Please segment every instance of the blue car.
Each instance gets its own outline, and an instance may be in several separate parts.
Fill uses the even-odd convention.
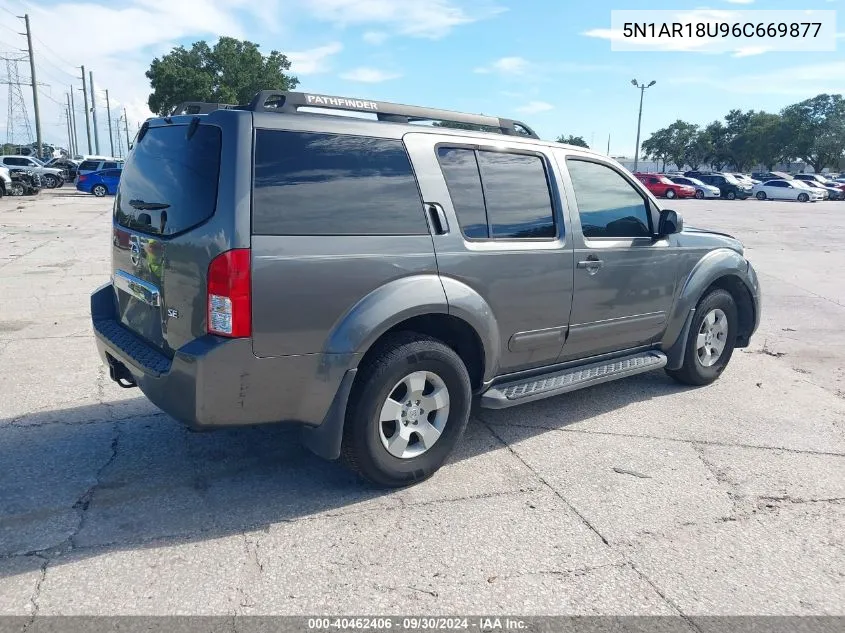
[[[76,185],[77,190],[93,194],[98,197],[116,194],[122,170],[118,169],[109,169],[87,174],[79,174]]]

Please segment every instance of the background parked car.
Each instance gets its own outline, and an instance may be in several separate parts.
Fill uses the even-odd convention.
[[[687,198],[695,196],[695,188],[691,186],[679,184],[674,182],[662,174],[656,173],[644,173],[638,172],[634,174],[646,187],[653,194],[658,197],[665,197],[669,199],[680,198]]]
[[[40,192],[42,185],[41,180],[39,175],[33,171],[22,167],[18,167],[9,169],[12,182],[10,194],[14,196],[33,195]]]
[[[752,172],[751,177],[765,183],[766,181],[778,179],[779,180],[792,180],[793,176],[787,173],[783,172]]]
[[[98,197],[115,194],[120,180],[122,169],[109,169],[87,174],[79,174],[76,185],[77,190],[92,194]]]
[[[715,173],[710,174],[703,174],[696,177],[705,183],[719,188],[722,197],[729,200],[740,199],[746,199],[752,195],[752,186],[741,183],[732,174]]]
[[[41,184],[48,188],[54,188],[59,186],[63,183],[62,170],[54,168],[46,167],[33,157],[16,155],[5,155],[0,157],[0,164],[11,169],[18,168],[29,170],[40,176]]]
[[[768,199],[777,200],[797,200],[803,202],[823,200],[822,194],[804,186],[800,181],[789,181],[781,179],[773,179],[753,186],[753,190],[755,197],[759,200],[764,200]]]
[[[77,176],[98,172],[103,170],[118,169],[122,169],[124,164],[123,160],[113,159],[102,160],[100,159],[96,159],[92,160],[85,160],[78,165]]]
[[[0,167],[0,197],[11,194],[11,187],[12,183],[11,176],[9,170],[5,167]]]
[[[45,163],[45,167],[54,168],[62,170],[64,182],[74,182],[76,178],[79,165],[79,162],[73,160],[65,157],[61,157],[51,159]]]
[[[830,199],[830,190],[814,180],[793,180],[796,182],[800,183],[804,186],[815,190],[823,195],[823,199],[826,200]]]
[[[691,186],[695,188],[695,196],[697,199],[712,198],[719,198],[721,194],[719,188],[705,183],[697,178],[688,177],[682,176],[671,176],[670,179],[677,184]]]
[[[762,182],[749,176],[745,174],[739,173],[731,173],[734,177],[742,183],[747,184],[752,186]]]

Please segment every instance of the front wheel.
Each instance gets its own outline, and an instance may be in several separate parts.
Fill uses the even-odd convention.
[[[460,357],[450,348],[435,338],[408,332],[394,334],[384,340],[360,369],[347,408],[342,447],[342,459],[351,468],[373,483],[386,487],[401,487],[421,481],[429,477],[442,466],[463,434],[469,418],[471,399],[471,386],[467,370]]]
[[[665,197],[670,200],[675,198],[676,194],[674,190],[670,189],[668,189],[665,194]]]
[[[92,193],[97,197],[103,197],[107,195],[108,191],[104,185],[99,184],[92,187]]]
[[[761,201],[765,200],[767,196],[765,192],[761,191],[760,191],[756,193],[756,198]]]
[[[19,182],[13,182],[10,189],[10,194],[13,196],[23,196],[25,193],[25,189],[23,185]]]
[[[680,369],[666,371],[672,378],[684,384],[699,386],[710,384],[719,377],[729,362],[735,347],[738,324],[738,313],[735,301],[730,293],[722,289],[715,289],[706,295],[699,303],[695,311],[685,348],[684,362]]]
[[[802,202],[806,202],[809,201],[809,195],[805,193],[800,193],[798,197],[798,201]]]
[[[734,200],[736,199],[736,195],[735,192],[731,191],[726,194],[726,198],[729,200]]]
[[[56,176],[52,174],[46,174],[42,177],[43,185],[47,188],[53,189],[58,187],[60,182]]]

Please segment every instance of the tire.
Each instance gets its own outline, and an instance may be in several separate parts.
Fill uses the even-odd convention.
[[[97,184],[92,188],[92,192],[94,196],[99,197],[103,197],[107,195],[108,191],[105,186],[101,184]]]
[[[806,202],[809,201],[809,195],[805,193],[801,193],[798,197],[798,201],[802,202]]]
[[[758,191],[756,195],[756,198],[761,201],[765,200],[767,196],[765,192],[761,191]]]
[[[43,185],[47,188],[53,189],[59,186],[60,182],[59,178],[52,174],[45,174],[42,178]]]
[[[726,194],[726,198],[729,200],[734,200],[736,199],[736,195],[735,192],[731,191]]]
[[[705,195],[703,190],[697,189],[695,194],[695,198],[700,200],[704,199]]]
[[[676,193],[672,189],[668,189],[665,194],[665,197],[670,200],[675,198],[676,197]]]
[[[391,488],[405,486],[425,480],[442,466],[463,434],[469,418],[472,394],[468,372],[460,357],[450,348],[437,339],[410,332],[401,332],[390,336],[380,343],[366,364],[360,368],[347,407],[341,453],[341,458],[348,467],[376,485]],[[410,394],[423,393],[420,400],[434,393],[440,393],[439,402],[433,399],[428,401],[431,407],[439,405],[437,409],[425,411]],[[423,423],[440,431],[436,436],[430,432],[423,434]],[[431,446],[425,446],[424,435],[431,439]],[[420,390],[421,376],[425,376],[424,388]],[[446,391],[443,406],[443,387]]]
[[[700,300],[695,312],[685,347],[684,363],[679,370],[666,370],[667,374],[680,383],[689,385],[700,386],[712,383],[719,377],[729,362],[735,347],[739,320],[736,304],[731,294],[724,289],[714,289]],[[715,360],[709,351],[717,347],[721,341],[721,350]],[[703,349],[698,348],[703,342]]]
[[[18,182],[13,182],[10,189],[10,195],[15,196],[23,196],[25,193],[25,189],[22,183]]]

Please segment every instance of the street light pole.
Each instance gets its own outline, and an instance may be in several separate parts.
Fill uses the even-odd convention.
[[[657,82],[653,80],[647,85],[638,83],[637,79],[632,79],[631,82],[634,86],[641,90],[641,95],[640,99],[638,121],[635,153],[634,162],[634,172],[636,172],[638,168],[638,162],[640,147],[640,139],[641,125],[643,101],[645,89],[649,88]]]

